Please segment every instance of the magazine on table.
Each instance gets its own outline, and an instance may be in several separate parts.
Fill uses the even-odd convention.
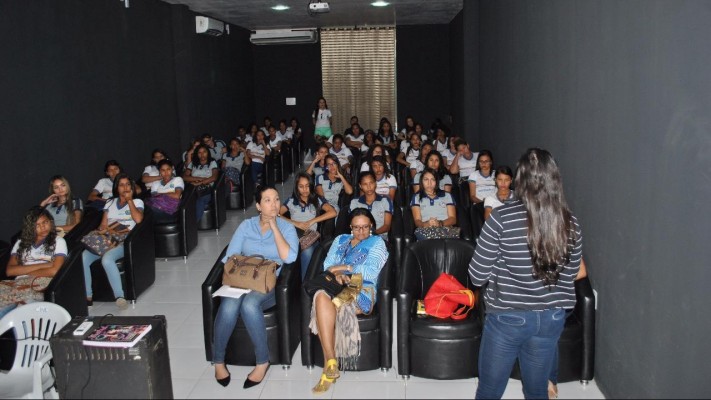
[[[142,339],[152,328],[151,324],[139,325],[113,324],[106,324],[98,327],[88,336],[83,340],[83,344],[87,346],[108,347],[121,347],[125,348],[132,347]]]

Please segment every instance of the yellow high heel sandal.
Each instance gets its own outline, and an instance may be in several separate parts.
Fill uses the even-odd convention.
[[[337,360],[335,359],[329,359],[326,363],[324,370],[324,373],[328,379],[336,379],[340,377],[340,374]]]
[[[320,381],[312,388],[312,393],[317,394],[321,394],[326,392],[330,389],[331,385],[335,382],[336,378],[328,378],[324,372],[320,377]]]

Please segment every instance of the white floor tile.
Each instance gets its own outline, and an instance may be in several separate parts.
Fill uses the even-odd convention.
[[[172,378],[185,379],[194,379],[202,376],[206,369],[212,369],[211,364],[206,361],[204,348],[177,348],[172,346],[169,341],[171,373]]]
[[[406,395],[408,399],[471,399],[475,396],[476,386],[473,381],[438,381],[430,380],[427,382],[408,382],[406,385]]]
[[[347,399],[351,398],[370,399],[382,398],[391,399],[406,399],[406,389],[404,381],[396,382],[369,382],[365,383],[356,381],[342,381],[339,379],[334,386],[333,399]]]
[[[172,379],[173,395],[174,399],[183,399],[187,398],[194,387],[198,381],[198,379],[185,379],[174,378]]]
[[[333,386],[326,392],[318,395],[314,395],[311,390],[313,386],[315,386],[318,381],[317,376],[311,380],[278,381],[270,380],[261,384],[264,386],[260,399],[279,399],[283,398],[288,399],[310,398],[327,399],[331,399],[334,392],[335,386]]]
[[[190,399],[252,399],[259,398],[264,385],[262,384],[247,390],[242,388],[243,380],[238,378],[237,376],[233,376],[232,381],[227,387],[223,387],[216,382],[214,378],[210,380],[199,380],[188,397]]]

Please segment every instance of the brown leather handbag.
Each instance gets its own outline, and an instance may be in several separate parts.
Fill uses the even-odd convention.
[[[275,287],[277,278],[276,275],[278,264],[259,255],[241,256],[243,255],[233,255],[225,262],[222,283],[232,287],[257,291],[261,293],[267,293]]]

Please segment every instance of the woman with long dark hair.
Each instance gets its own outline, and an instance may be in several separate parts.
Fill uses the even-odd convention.
[[[318,195],[314,187],[314,183],[310,175],[304,172],[299,172],[295,178],[295,183],[292,196],[285,201],[280,209],[280,216],[283,216],[288,210],[291,218],[282,218],[297,228],[297,234],[301,237],[308,230],[316,231],[318,223],[331,219],[336,218],[337,214],[335,207],[331,204],[322,196]],[[302,248],[300,259],[301,263],[301,277],[304,278],[314,251],[319,242],[317,240],[307,248]],[[319,213],[323,210],[323,214]]]
[[[549,374],[555,362],[557,342],[564,327],[566,312],[574,307],[576,300],[574,282],[579,273],[582,259],[582,232],[577,220],[567,205],[558,166],[549,152],[533,147],[520,158],[515,176],[515,188],[517,200],[493,210],[482,231],[469,267],[469,275],[474,285],[482,286],[488,282],[484,295],[486,315],[479,356],[479,382],[475,398],[501,398],[507,384],[514,363],[518,358],[524,386],[523,390],[525,398],[547,398]]]
[[[198,222],[202,217],[205,210],[212,198],[212,189],[219,175],[218,165],[212,157],[208,146],[204,144],[200,144],[194,150],[191,163],[186,166],[182,177],[185,182],[191,184],[196,187],[198,195],[196,203],[196,217]]]
[[[23,227],[19,239],[14,245],[11,251],[11,255],[7,265],[6,274],[10,277],[22,275],[29,275],[35,277],[53,277],[61,267],[68,252],[66,243],[63,238],[57,236],[52,216],[47,210],[40,207],[33,207],[26,214],[23,220]]]
[[[336,156],[332,154],[328,154],[325,158],[325,171],[323,174],[316,176],[316,192],[319,196],[323,197],[335,208],[337,212],[341,210],[338,205],[341,191],[343,191],[348,195],[353,194],[353,187],[345,177],[344,172]]]
[[[50,195],[40,203],[40,207],[44,208],[52,214],[56,228],[60,236],[62,236],[69,231],[80,222],[83,214],[83,203],[80,199],[73,196],[69,182],[63,175],[55,175],[50,179],[49,190]]]
[[[445,162],[441,154],[437,150],[432,150],[427,156],[425,160],[425,168],[430,168],[437,172],[437,174],[439,185],[439,189],[448,192],[452,192],[452,180],[445,165]],[[413,193],[417,193],[420,189],[421,172],[418,172],[413,179]]]

